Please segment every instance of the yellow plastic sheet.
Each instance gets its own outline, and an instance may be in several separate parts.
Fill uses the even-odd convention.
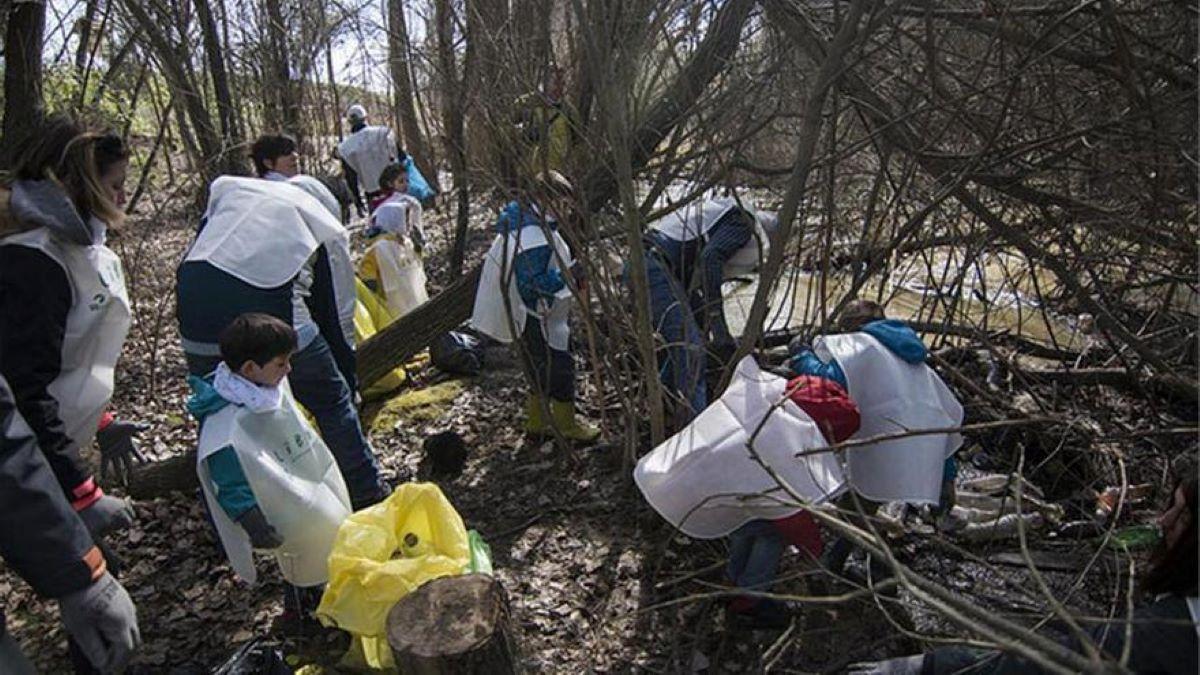
[[[383,302],[356,276],[356,300],[354,322],[357,343],[360,344],[393,321]],[[406,376],[405,369],[398,367],[363,391],[364,398],[376,398],[397,389],[404,383]]]
[[[394,667],[386,638],[386,616],[397,601],[431,579],[461,574],[468,566],[471,557],[467,532],[461,518],[436,485],[429,483],[410,483],[399,486],[385,501],[349,516],[340,527],[329,560],[329,581],[316,614],[325,625],[335,626],[352,634],[354,641],[350,654],[360,654],[368,667],[382,669]]]

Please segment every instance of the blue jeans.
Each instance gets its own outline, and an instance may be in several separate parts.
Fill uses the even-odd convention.
[[[287,377],[296,400],[310,412],[316,421],[322,437],[334,456],[348,489],[353,509],[357,510],[381,501],[390,492],[379,476],[379,467],[373,451],[363,432],[353,400],[353,394],[339,370],[327,342],[319,334],[311,343],[292,357],[292,373]],[[186,354],[189,372],[201,377],[213,371],[220,358]]]
[[[766,592],[774,581],[781,556],[785,546],[784,539],[775,526],[769,520],[757,519],[746,523],[729,535],[729,543],[730,555],[727,570],[729,578],[740,588]]]
[[[691,414],[686,416],[688,421],[707,406],[705,370],[704,336],[695,319],[687,294],[666,265],[654,251],[645,254],[651,317],[654,328],[666,342],[667,360],[660,368],[660,379],[690,405]]]

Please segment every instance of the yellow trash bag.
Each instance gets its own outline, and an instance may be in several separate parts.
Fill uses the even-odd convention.
[[[356,342],[360,344],[387,325],[393,320],[380,299],[356,276],[356,300],[354,320]],[[374,398],[389,393],[402,385],[406,378],[406,371],[401,367],[397,367],[387,375],[367,388],[363,393],[363,398]]]
[[[469,564],[471,557],[468,535],[461,518],[434,483],[408,483],[400,486],[383,502],[350,515],[340,526],[329,560],[329,580],[316,614],[323,624],[350,632],[354,640],[350,653],[361,651],[367,666],[378,669],[394,667],[386,637],[386,616],[397,601],[431,579],[462,574]]]

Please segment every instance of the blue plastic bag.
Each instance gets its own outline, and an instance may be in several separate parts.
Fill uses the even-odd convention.
[[[411,156],[407,156],[404,161],[404,167],[407,173],[408,185],[407,193],[412,196],[423,202],[435,196],[436,194],[420,171],[416,166]]]

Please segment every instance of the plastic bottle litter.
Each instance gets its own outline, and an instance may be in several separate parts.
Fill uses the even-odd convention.
[[[1096,495],[1096,517],[1105,519],[1116,510],[1121,501],[1122,486],[1111,486]],[[1126,486],[1125,492],[1124,509],[1144,502],[1153,493],[1153,485],[1148,484]]]
[[[1121,550],[1141,550],[1151,548],[1159,543],[1161,536],[1161,531],[1155,525],[1137,525],[1117,529],[1108,542],[1109,547]]]
[[[412,532],[408,532],[403,536],[401,547],[404,557],[409,558],[417,558],[425,555],[429,553],[429,548],[428,544],[419,538],[418,535]]]

